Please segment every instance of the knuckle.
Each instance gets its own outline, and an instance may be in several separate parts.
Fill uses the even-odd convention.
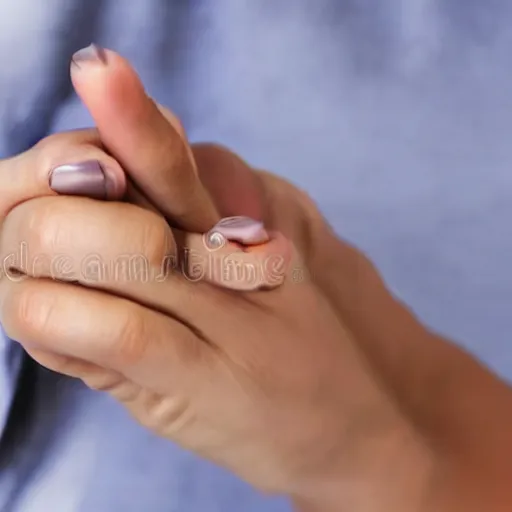
[[[76,363],[69,357],[64,356],[60,356],[55,358],[52,363],[51,368],[47,365],[44,364],[44,360],[42,363],[53,371],[63,375],[73,376],[74,378],[76,371]]]
[[[83,379],[87,386],[94,391],[104,392],[109,393],[119,399],[124,398],[126,399],[126,387],[131,388],[130,384],[118,373],[106,371],[90,371]]]
[[[28,228],[31,244],[40,252],[47,255],[52,254],[65,246],[66,235],[65,224],[63,220],[65,217],[60,212],[56,202],[40,200],[37,207],[30,207],[28,214]]]
[[[117,332],[114,337],[111,344],[109,357],[122,367],[131,366],[137,364],[143,359],[146,352],[149,338],[145,317],[137,310],[134,311],[131,307],[126,309],[125,313],[119,323]]]
[[[81,378],[83,373],[83,366],[87,364],[75,358],[67,356],[48,353],[42,353],[41,355],[37,354],[36,360],[43,366],[59,374]]]
[[[43,339],[50,334],[54,324],[55,312],[56,306],[51,294],[45,294],[39,287],[30,285],[26,282],[14,284],[10,291],[4,299],[3,323],[7,333],[19,341],[29,341],[36,337],[39,339]]]
[[[187,430],[197,419],[190,404],[190,400],[181,394],[177,394],[163,398],[156,396],[150,397],[151,403],[150,413],[142,416],[141,421],[142,425],[147,429],[159,432],[165,429],[168,436],[172,438],[178,439],[181,433]]]
[[[151,214],[151,218],[148,219],[148,222],[143,222],[140,234],[140,246],[142,249],[142,253],[149,263],[150,268],[160,268],[167,258],[175,254],[175,245],[172,233],[165,219],[155,214]]]

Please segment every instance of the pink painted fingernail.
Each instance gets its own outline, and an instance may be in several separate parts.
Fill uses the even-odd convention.
[[[52,170],[50,176],[50,186],[55,192],[65,195],[77,195],[89,197],[96,199],[107,199],[115,190],[115,185],[109,175],[105,173],[100,163],[96,160],[91,160],[77,163],[61,165]]]
[[[225,218],[218,222],[210,232],[212,237],[216,234],[219,234],[229,240],[238,242],[247,245],[254,245],[263,243],[269,241],[269,236],[262,222],[243,216],[237,216]]]

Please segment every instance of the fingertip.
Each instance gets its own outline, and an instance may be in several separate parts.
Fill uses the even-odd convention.
[[[113,123],[119,115],[125,121],[127,115],[139,115],[147,110],[147,97],[142,83],[129,61],[114,51],[107,49],[102,49],[100,53],[96,50],[97,56],[80,60],[77,65],[76,53],[71,62],[71,77],[75,90],[87,107],[100,130],[105,123]],[[87,49],[76,52],[79,54]],[[125,108],[129,104],[129,109]]]
[[[113,50],[103,48],[95,44],[92,44],[87,47],[81,49],[74,53],[70,62],[70,71],[75,82],[82,82],[89,79],[93,76],[106,75],[110,73],[116,73],[123,72],[131,74],[135,73],[129,61]]]

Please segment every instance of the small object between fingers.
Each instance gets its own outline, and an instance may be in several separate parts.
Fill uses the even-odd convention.
[[[262,222],[243,216],[235,216],[221,219],[207,234],[206,239],[208,247],[215,249],[222,247],[227,240],[237,242],[244,245],[256,245],[264,243],[269,240],[269,236]]]

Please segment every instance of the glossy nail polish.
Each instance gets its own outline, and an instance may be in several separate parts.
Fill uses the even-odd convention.
[[[97,199],[106,199],[108,194],[109,186],[108,179],[104,172],[100,163],[96,160],[91,160],[78,163],[60,165],[52,170],[50,176],[50,186],[55,192],[65,195],[77,195],[89,197]]]

